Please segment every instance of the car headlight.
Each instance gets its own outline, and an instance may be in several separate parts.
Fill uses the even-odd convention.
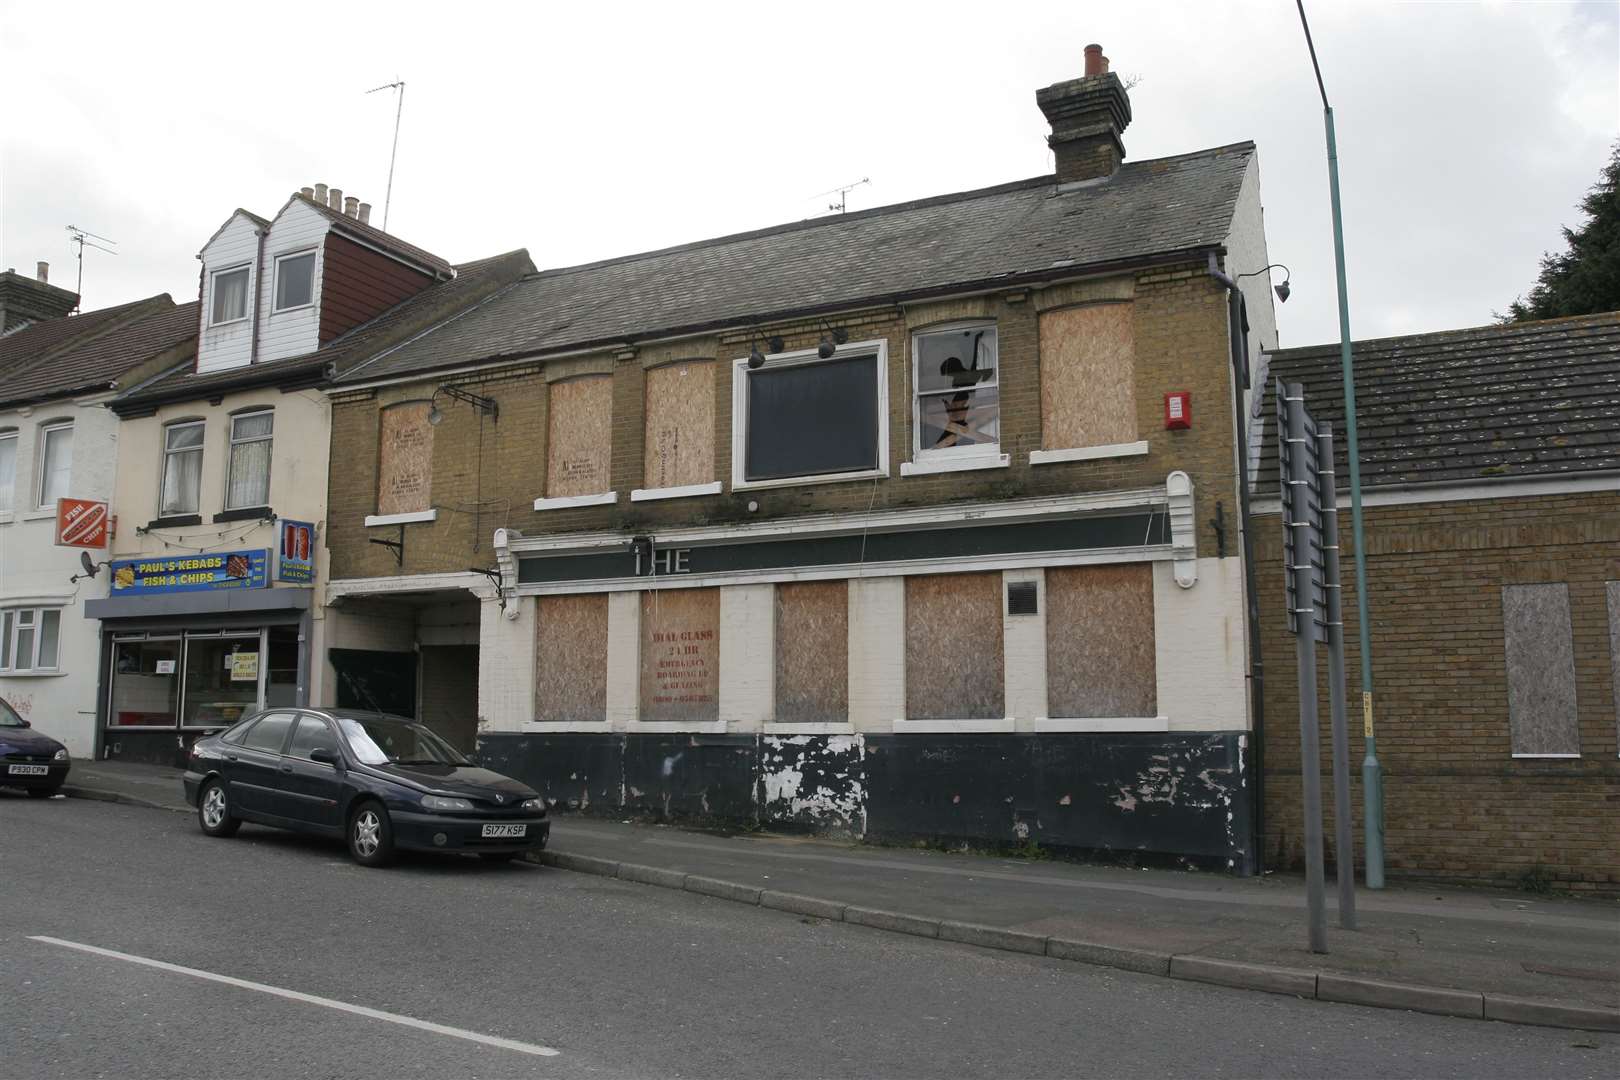
[[[53,760],[59,762],[69,760],[69,753],[64,747],[56,751],[53,756]]]
[[[519,809],[527,811],[543,811],[547,808],[544,798],[535,797],[524,801],[520,804]]]
[[[425,809],[436,811],[470,811],[474,808],[471,803],[465,799],[432,795],[423,796],[422,804]]]

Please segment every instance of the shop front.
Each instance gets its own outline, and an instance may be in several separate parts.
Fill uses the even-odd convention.
[[[167,764],[182,761],[191,742],[263,707],[308,704],[309,643],[312,633],[312,591],[306,588],[269,586],[267,550],[250,550],[179,557],[120,560],[112,564],[112,596],[87,603],[87,615],[101,621],[101,678],[98,712],[98,756]]]

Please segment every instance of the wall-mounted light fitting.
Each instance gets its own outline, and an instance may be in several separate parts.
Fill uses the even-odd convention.
[[[767,354],[760,352],[759,343],[756,339],[751,344],[751,351],[748,358],[748,365],[750,369],[757,369],[763,366]],[[784,347],[784,339],[779,335],[773,335],[765,339],[766,348],[769,354],[776,354],[782,352]]]
[[[1290,282],[1291,272],[1284,264],[1272,264],[1255,271],[1238,275],[1234,280],[1240,280],[1245,277],[1266,273],[1271,270],[1277,268],[1284,269],[1285,277],[1282,282],[1274,286],[1274,291],[1280,302],[1286,302],[1291,292]]]
[[[847,330],[842,327],[832,327],[826,321],[821,320],[825,329],[817,348],[818,358],[827,359],[833,356],[838,346],[847,343],[849,335]]]
[[[498,422],[499,407],[494,399],[473,393],[448,384],[443,384],[436,389],[430,399],[430,407],[427,418],[430,425],[436,426],[443,420],[443,414],[436,404],[437,397],[441,394],[452,399],[470,404],[482,413],[491,417],[492,421]]]

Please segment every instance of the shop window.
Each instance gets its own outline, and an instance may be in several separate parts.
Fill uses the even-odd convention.
[[[0,611],[0,673],[57,672],[59,661],[60,608],[13,608]]]
[[[114,642],[107,723],[111,727],[175,727],[178,719],[181,641],[177,638],[164,639],[120,640]]]
[[[1514,757],[1579,757],[1580,751],[1572,628],[1568,588],[1565,583],[1506,585],[1502,589],[1503,624],[1511,750]]]
[[[719,590],[714,588],[651,590],[642,593],[640,665],[640,720],[704,723],[718,720],[719,654]]]
[[[537,603],[537,635],[534,719],[544,721],[600,722],[606,719],[607,656],[608,650],[608,594],[599,593],[563,596],[540,596]]]
[[[744,360],[737,363],[734,378],[739,390],[734,393],[734,482],[738,485],[883,474],[886,469],[884,442],[886,410],[886,349],[869,345],[843,347],[829,359],[820,359],[813,353],[793,353],[769,358],[761,368],[751,369]]]
[[[562,498],[601,495],[611,490],[610,470],[612,441],[612,375],[592,375],[551,383],[549,392],[546,498]]]
[[[192,515],[198,513],[205,428],[203,421],[184,421],[167,424],[164,428],[164,452],[159,516]]]
[[[235,415],[231,418],[229,463],[225,509],[232,510],[269,505],[274,412],[266,410]]]
[[[316,255],[314,250],[277,257],[275,265],[275,284],[273,312],[312,305]]]
[[[250,270],[246,266],[218,272],[212,275],[211,325],[218,325],[246,319]]]
[[[1002,573],[907,576],[905,596],[906,650],[906,719],[953,720],[996,719],[1005,718],[1004,654],[1002,622]]]
[[[55,509],[57,499],[70,496],[73,452],[73,426],[71,422],[49,424],[41,428],[37,472],[39,497],[38,506],[42,509]]]
[[[1050,568],[1045,572],[1048,714],[1054,718],[1144,718],[1156,716],[1156,654],[1152,570],[1149,562],[1123,565]]]
[[[1128,444],[1138,440],[1134,361],[1134,312],[1131,303],[1103,303],[1043,312],[1039,320],[1042,442],[1045,450],[1077,449]]]
[[[0,513],[10,513],[15,507],[15,474],[17,457],[18,435],[14,429],[9,431],[0,431]]]
[[[913,339],[914,378],[913,455],[919,463],[999,454],[999,399],[996,327],[992,324],[974,324],[918,333]]]
[[[182,697],[182,725],[186,727],[224,728],[260,706],[260,634],[254,633],[250,636],[191,637],[186,640],[184,685]]]
[[[430,420],[432,406],[430,401],[409,401],[389,406],[380,412],[379,460],[377,514],[386,515],[424,512],[431,508],[432,459],[435,429]]]
[[[848,718],[848,582],[842,581],[779,583],[775,589],[775,720],[779,722],[845,722]]]
[[[712,361],[693,361],[660,366],[645,373],[645,486],[651,490],[707,484],[714,480],[715,366]]]

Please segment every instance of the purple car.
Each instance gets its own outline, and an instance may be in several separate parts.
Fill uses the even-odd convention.
[[[71,766],[69,754],[63,744],[34,730],[4,699],[0,699],[0,786],[24,789],[30,796],[43,798],[56,794],[63,784]]]

